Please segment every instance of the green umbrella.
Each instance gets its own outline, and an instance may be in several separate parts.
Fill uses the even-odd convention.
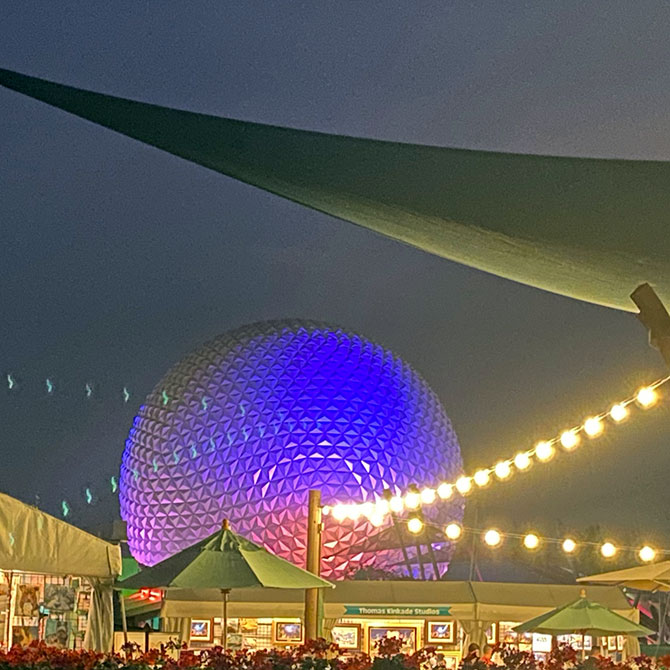
[[[557,608],[514,627],[514,631],[520,633],[534,632],[555,635],[577,633],[582,635],[582,654],[584,654],[584,648],[583,639],[585,635],[596,636],[623,635],[631,635],[635,637],[641,637],[653,634],[651,630],[625,618],[604,606],[589,600],[583,595],[578,599],[568,604]]]
[[[221,529],[209,537],[157,564],[119,582],[118,586],[124,589],[156,588],[173,589],[181,588],[198,589],[219,589],[222,595],[223,607],[222,645],[226,649],[227,613],[228,596],[232,588],[250,588],[307,589],[333,587],[331,583],[271,553],[264,548],[231,531],[228,521],[224,520]]]
[[[175,155],[296,202],[369,229],[437,255],[529,285],[587,301],[633,311],[629,296],[634,287],[652,281],[661,300],[670,301],[670,162],[525,155],[455,149],[349,137],[235,120],[163,107],[84,90],[0,69],[0,84]]]

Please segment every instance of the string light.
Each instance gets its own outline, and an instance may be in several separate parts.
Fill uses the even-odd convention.
[[[426,488],[421,491],[420,495],[421,503],[426,504],[431,504],[435,501],[436,497],[436,491],[431,488]]]
[[[566,430],[561,434],[560,438],[560,442],[563,447],[567,450],[573,449],[578,446],[579,440],[578,433],[574,430]]]
[[[455,486],[458,491],[462,496],[470,492],[472,488],[472,478],[465,476],[461,476],[456,480]]]
[[[407,527],[410,532],[414,534],[417,534],[421,532],[424,526],[423,522],[418,517],[410,518],[407,524]]]
[[[600,549],[601,555],[605,558],[611,558],[615,556],[617,552],[616,546],[610,542],[605,542]]]
[[[497,478],[501,480],[505,480],[511,476],[512,472],[510,464],[508,461],[499,461],[494,468],[494,472]]]
[[[570,538],[566,538],[562,543],[562,548],[565,553],[571,554],[576,550],[577,546],[574,540]]]
[[[405,496],[404,503],[405,507],[409,509],[414,509],[418,508],[421,503],[421,498],[419,494],[415,492],[410,492]]]
[[[453,485],[446,483],[441,483],[437,489],[437,494],[442,500],[446,500],[450,498],[453,494]]]
[[[609,414],[613,421],[619,423],[626,419],[629,413],[629,412],[625,404],[619,403],[614,404],[610,410]]]
[[[502,541],[502,537],[500,533],[495,529],[491,529],[486,531],[484,535],[484,542],[490,547],[496,547],[500,545]]]
[[[448,524],[445,528],[445,534],[448,539],[452,541],[456,541],[461,537],[463,533],[463,529],[460,524],[453,522]]]
[[[609,418],[615,424],[621,423],[630,415],[630,404],[635,403],[647,409],[658,402],[658,388],[670,381],[670,375],[647,386],[641,388],[632,396],[612,405],[607,412],[591,415],[580,425],[567,429],[554,438],[538,442],[533,449],[518,452],[514,457],[500,460],[492,467],[482,468],[471,475],[464,474],[452,482],[441,482],[436,489],[428,487],[419,492],[409,491],[403,496],[396,496],[396,501],[391,503],[388,510],[397,514],[402,512],[403,508],[416,509],[423,504],[430,504],[437,500],[447,500],[452,497],[454,490],[463,496],[470,494],[474,487],[482,488],[491,484],[493,474],[496,479],[502,481],[510,478],[515,471],[524,472],[530,468],[534,458],[543,463],[550,461],[556,453],[555,445],[560,444],[566,452],[572,452],[579,444],[582,433],[593,439],[603,433],[606,427],[605,419]],[[379,510],[380,515],[389,512]]]
[[[530,455],[526,452],[520,452],[515,455],[514,460],[514,465],[518,470],[523,471],[529,468],[531,464],[531,460]]]
[[[389,502],[389,507],[391,512],[396,513],[400,513],[403,511],[404,505],[403,499],[399,496],[393,496]]]
[[[545,441],[541,441],[536,445],[535,450],[535,454],[538,460],[542,462],[547,462],[554,456],[555,450],[551,442]]]
[[[591,438],[596,437],[603,433],[604,428],[603,420],[599,417],[590,417],[584,421],[584,430],[587,435]]]
[[[539,547],[540,541],[539,537],[533,533],[529,533],[524,536],[523,541],[524,546],[528,549],[531,550],[537,549]]]
[[[654,388],[650,386],[640,388],[636,396],[636,400],[641,407],[646,408],[653,406],[656,402],[658,397],[656,392]]]
[[[656,550],[649,546],[645,545],[639,550],[638,555],[641,561],[645,562],[649,562],[653,561],[656,557]]]

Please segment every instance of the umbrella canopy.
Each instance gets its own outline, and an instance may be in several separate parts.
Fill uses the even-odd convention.
[[[584,597],[527,621],[515,627],[514,631],[519,633],[534,632],[555,635],[575,633],[594,636],[623,635],[630,635],[636,637],[641,637],[653,634],[651,630],[625,618],[609,609]]]
[[[664,561],[658,563],[640,566],[583,577],[576,581],[582,583],[605,584],[632,588],[645,591],[670,591],[670,561]]]
[[[231,531],[224,521],[224,526],[210,537],[182,551],[177,554],[118,583],[118,588],[176,588],[229,590],[234,588],[251,587],[287,589],[305,589],[333,587],[331,583],[269,552],[264,548]]]
[[[670,303],[670,237],[667,233],[670,216],[670,162],[591,159],[475,151],[347,137],[247,122],[163,107],[79,89],[0,69],[0,84],[195,163],[299,203],[443,257],[529,285],[587,301],[633,311],[629,296],[634,287],[652,281],[661,299]]]

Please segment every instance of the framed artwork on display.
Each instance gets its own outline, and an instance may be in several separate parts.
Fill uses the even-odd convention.
[[[616,651],[617,649],[617,637],[615,636],[608,636],[607,639],[607,650],[610,651]]]
[[[498,623],[493,622],[489,625],[486,630],[486,643],[493,645],[497,644],[498,640]]]
[[[616,635],[616,647],[617,651],[623,651],[624,649],[626,637],[622,635],[618,635],[617,637]]]
[[[455,642],[454,627],[454,621],[427,621],[427,642],[432,643],[452,644]]]
[[[332,641],[338,645],[341,649],[350,650],[361,650],[361,624],[340,624],[335,626],[334,626],[331,632]]]
[[[374,655],[376,646],[384,637],[394,638],[398,638],[402,640],[401,653],[412,654],[417,650],[417,627],[380,627],[372,626],[368,628],[368,653]]]
[[[190,630],[190,641],[207,642],[211,642],[213,639],[213,628],[211,619],[191,619]]]
[[[273,627],[273,642],[277,644],[300,644],[303,640],[303,628],[302,623],[294,621],[276,620],[275,619]]]

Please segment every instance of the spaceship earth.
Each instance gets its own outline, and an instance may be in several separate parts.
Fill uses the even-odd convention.
[[[433,485],[456,478],[462,471],[460,449],[455,432],[436,394],[407,363],[380,345],[338,327],[305,320],[282,320],[250,324],[217,337],[189,354],[166,374],[141,406],[126,441],[120,476],[121,516],[126,520],[130,550],[140,563],[151,566],[214,532],[227,517],[234,529],[298,565],[304,565],[308,490],[320,488],[324,505],[377,500],[386,489],[398,495],[413,485]],[[379,552],[347,551],[378,531],[364,517],[339,523],[328,515],[324,517],[322,575],[330,579],[345,578],[364,566],[388,568],[398,562],[397,550]],[[436,502],[426,513],[435,521],[462,519],[463,500]]]

